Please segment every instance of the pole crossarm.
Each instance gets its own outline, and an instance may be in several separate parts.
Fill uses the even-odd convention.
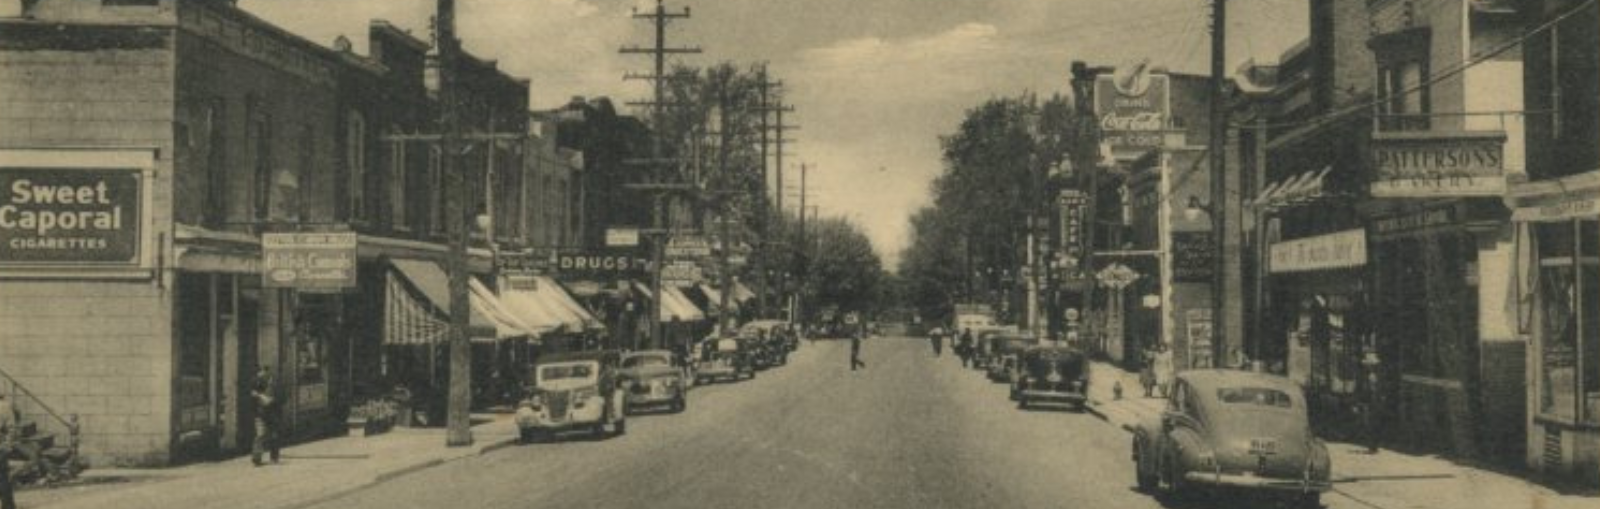
[[[455,135],[452,139],[470,141],[489,141],[522,140],[529,136],[524,133],[468,133]],[[394,134],[380,136],[379,140],[387,142],[443,142],[446,136],[442,134]]]
[[[628,54],[698,54],[703,52],[703,49],[698,47],[678,47],[656,48],[648,48],[636,46],[627,46],[619,49],[619,53]]]

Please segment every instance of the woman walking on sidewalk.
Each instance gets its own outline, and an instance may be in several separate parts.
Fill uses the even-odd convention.
[[[281,406],[276,393],[276,385],[269,367],[261,366],[251,392],[251,396],[256,406],[256,413],[254,421],[255,435],[252,451],[252,463],[256,466],[264,465],[262,457],[264,453],[268,454],[272,463],[277,464],[280,458],[279,413]]]

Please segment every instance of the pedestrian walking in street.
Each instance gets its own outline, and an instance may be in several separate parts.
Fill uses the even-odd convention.
[[[957,354],[961,359],[963,368],[969,367],[971,362],[973,351],[973,340],[970,327],[962,330],[957,346]]]
[[[936,357],[942,356],[942,347],[944,331],[942,328],[935,327],[929,334],[929,338]]]
[[[1144,392],[1144,398],[1151,398],[1156,385],[1156,380],[1154,368],[1156,353],[1155,349],[1152,347],[1143,349],[1139,360],[1140,367],[1139,380]]]
[[[1158,343],[1154,364],[1155,377],[1157,386],[1161,397],[1169,397],[1172,377],[1174,373],[1173,359],[1171,350],[1163,343]]]
[[[255,436],[252,449],[252,463],[257,466],[263,466],[263,454],[269,455],[271,463],[278,463],[280,459],[280,441],[279,432],[281,404],[276,391],[276,384],[270,368],[263,365],[258,371],[257,376],[251,391],[251,396],[256,406],[254,425],[255,429]]]
[[[0,509],[16,509],[8,459],[17,446],[20,439],[20,415],[5,393],[0,393]]]
[[[851,337],[851,351],[850,358],[851,370],[864,369],[866,365],[860,358],[860,351],[864,332],[858,329]]]

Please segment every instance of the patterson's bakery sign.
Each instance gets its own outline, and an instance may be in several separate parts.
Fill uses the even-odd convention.
[[[148,214],[145,209],[147,197],[146,179],[151,154],[124,153],[18,151],[0,152],[0,266],[140,267],[148,250],[145,246]]]
[[[1163,146],[1170,124],[1170,78],[1166,75],[1149,72],[1148,64],[1140,64],[1111,75],[1101,75],[1096,78],[1094,94],[1095,112],[1098,117],[1104,142],[1110,146],[1114,154],[1138,153]]]

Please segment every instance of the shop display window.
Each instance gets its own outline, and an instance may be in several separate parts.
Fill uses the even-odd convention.
[[[1539,356],[1541,384],[1539,412],[1542,416],[1565,422],[1600,424],[1600,310],[1595,309],[1600,300],[1600,221],[1577,221],[1535,225],[1539,250],[1538,285],[1539,305],[1537,310],[1541,335]]]

